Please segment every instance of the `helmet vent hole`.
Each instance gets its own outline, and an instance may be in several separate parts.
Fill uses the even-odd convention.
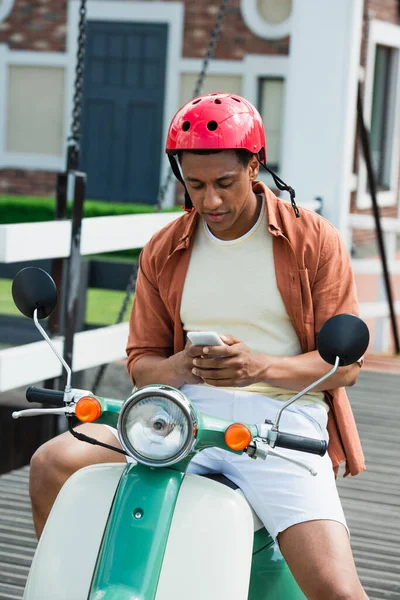
[[[215,131],[218,127],[218,123],[215,121],[211,121],[207,123],[207,129],[210,131]]]
[[[232,99],[238,102],[241,102],[241,100],[237,99],[239,98],[233,97],[232,98]]]
[[[192,105],[194,105],[198,104],[201,100],[201,99],[202,98],[198,99],[192,102]]]
[[[215,99],[214,102],[216,104],[221,104],[221,100],[217,99]]]
[[[185,121],[182,126],[182,130],[184,131],[188,131],[190,129],[191,123],[189,121]]]

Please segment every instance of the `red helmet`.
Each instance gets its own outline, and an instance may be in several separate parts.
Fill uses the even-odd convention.
[[[225,93],[214,93],[200,96],[191,100],[182,107],[172,119],[167,136],[166,151],[170,156],[181,150],[244,149],[258,155],[261,162],[266,163],[266,143],[263,123],[260,114],[252,104],[242,97]]]

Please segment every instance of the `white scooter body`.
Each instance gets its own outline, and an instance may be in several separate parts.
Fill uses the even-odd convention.
[[[177,500],[166,547],[157,590],[154,600],[199,600],[214,598],[234,600],[243,600],[247,598],[252,556],[254,522],[251,508],[242,495],[225,486],[200,476],[189,474],[183,480]],[[93,576],[103,536],[120,478],[126,467],[123,463],[90,466],[80,470],[67,481],[58,495],[36,550],[24,594],[24,600],[86,600],[89,596]]]

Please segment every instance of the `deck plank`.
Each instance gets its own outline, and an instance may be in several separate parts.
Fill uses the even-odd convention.
[[[367,471],[356,477],[338,478],[338,486],[350,530],[353,550],[360,578],[371,600],[400,600],[400,476],[399,472],[400,438],[398,431],[400,420],[400,374],[369,372],[364,371],[360,375],[357,385],[348,390],[366,457]],[[24,585],[36,545],[30,510],[28,491],[29,467],[24,467],[0,477],[0,600],[18,600],[22,598]]]

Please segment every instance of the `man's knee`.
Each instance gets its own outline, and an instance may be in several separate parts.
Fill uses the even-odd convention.
[[[45,487],[61,487],[70,476],[83,467],[98,463],[117,462],[124,462],[125,458],[121,455],[107,449],[76,440],[68,431],[44,443],[34,454],[31,459],[30,480],[31,495],[46,493]],[[102,425],[92,424],[86,424],[79,427],[79,431],[115,447],[120,447],[113,434]]]
[[[31,495],[45,493],[49,486],[63,484],[69,476],[73,474],[79,467],[75,455],[68,446],[68,440],[62,434],[39,447],[33,455],[30,462],[30,487]]]

